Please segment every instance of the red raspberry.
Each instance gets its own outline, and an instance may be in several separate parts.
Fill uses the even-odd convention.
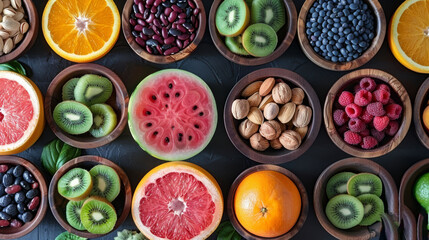
[[[387,116],[376,116],[375,118],[374,116],[373,122],[374,128],[379,131],[383,131],[388,125],[390,120],[389,119]]]
[[[386,114],[391,120],[395,120],[399,118],[402,112],[402,107],[400,105],[393,103],[386,106]]]
[[[370,135],[370,133],[369,129],[365,128],[367,129],[365,129],[359,133],[362,137],[365,137]]]
[[[379,142],[380,142],[384,139],[385,135],[386,134],[382,131],[379,131],[375,129],[371,129],[371,135]]]
[[[334,121],[337,126],[341,126],[345,124],[349,119],[349,118],[344,110],[338,109],[336,109],[333,115]]]
[[[357,145],[361,142],[362,138],[358,133],[353,132],[349,130],[344,133],[344,141],[349,144],[353,145]]]
[[[337,129],[337,131],[342,137],[347,130],[348,132],[348,128],[346,124]]]
[[[367,91],[368,90],[361,89],[361,90],[357,92],[354,99],[354,103],[358,105],[359,106],[365,106],[372,102],[372,96],[371,92]]]
[[[385,115],[385,111],[381,102],[373,102],[375,103],[370,103],[366,108],[367,112],[372,115],[375,116],[381,116]]]
[[[353,118],[348,122],[348,126],[351,131],[356,132],[360,132],[366,129],[366,125],[361,119],[357,118]]]
[[[380,89],[373,92],[373,101],[377,101],[382,103],[384,105],[388,103],[390,98],[390,93],[382,89]]]
[[[357,105],[353,103],[351,103],[345,107],[345,111],[347,115],[351,118],[356,118],[360,116],[362,112],[362,108]]]
[[[374,137],[370,136],[365,136],[367,137],[364,137],[362,141],[361,146],[364,149],[371,149],[375,147],[378,143],[376,139]]]
[[[399,123],[396,121],[390,121],[388,125],[385,129],[386,130],[384,130],[386,134],[390,136],[394,136],[397,132],[399,128]]]
[[[339,97],[338,101],[340,105],[344,107],[352,103],[353,103],[354,99],[354,95],[350,92],[346,91],[343,91]]]
[[[360,84],[359,84],[361,89],[364,89],[371,92],[375,90],[376,86],[377,86],[375,82],[372,78],[368,77],[366,77],[361,79]]]
[[[371,123],[373,119],[374,116],[368,113],[367,109],[365,108],[363,111],[362,115],[360,116],[360,120],[361,119],[367,124]]]
[[[361,88],[359,84],[358,84],[354,86],[354,92],[355,94],[361,90]]]
[[[377,84],[376,90],[380,90],[378,89],[384,90],[390,93],[390,87],[388,85],[384,84],[379,84],[378,86]]]

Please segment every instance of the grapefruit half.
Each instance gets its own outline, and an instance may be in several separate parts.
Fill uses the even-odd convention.
[[[153,169],[146,174],[140,182],[135,190],[132,202],[132,216],[135,223],[138,228],[144,235],[150,239],[179,240],[189,240],[206,239],[215,231],[221,220],[223,212],[223,199],[221,190],[215,179],[206,171],[200,167],[194,164],[185,162],[169,162],[161,165]]]

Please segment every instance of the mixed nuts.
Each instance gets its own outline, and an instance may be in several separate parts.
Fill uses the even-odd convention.
[[[26,19],[26,14],[24,9],[22,5],[22,0],[0,0],[0,15],[1,19],[0,24],[0,55],[7,54],[11,52],[22,40],[27,32],[29,28],[29,24]]]

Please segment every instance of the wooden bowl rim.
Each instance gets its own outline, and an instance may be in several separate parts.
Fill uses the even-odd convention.
[[[131,186],[127,175],[124,170],[115,163],[107,159],[97,156],[89,155],[85,155],[73,159],[64,164],[53,176],[49,186],[49,204],[51,211],[53,215],[57,221],[65,230],[70,232],[81,237],[88,238],[96,238],[104,236],[116,230],[126,219],[129,214],[130,210],[132,197]],[[121,184],[125,195],[125,201],[123,205],[123,209],[121,215],[117,217],[117,221],[113,229],[109,233],[103,234],[96,234],[90,233],[86,231],[81,231],[77,230],[68,224],[59,214],[55,204],[54,194],[57,190],[57,184],[60,177],[69,170],[80,164],[86,162],[105,165],[113,168],[117,173],[121,180]]]
[[[46,213],[48,202],[48,190],[46,182],[43,175],[41,173],[33,163],[23,158],[15,156],[0,156],[0,164],[6,164],[21,165],[33,175],[39,184],[40,194],[41,200],[36,214],[33,219],[28,223],[24,224],[21,228],[22,230],[18,232],[9,234],[7,233],[2,232],[9,228],[4,229],[0,228],[0,239],[14,239],[22,237],[26,235],[32,231],[40,224],[44,217]]]
[[[87,149],[99,147],[108,144],[120,136],[124,130],[128,120],[127,118],[128,112],[129,96],[125,86],[119,76],[111,70],[101,65],[90,63],[85,63],[81,64],[75,64],[66,68],[56,75],[48,87],[45,99],[45,117],[48,124],[56,136],[63,141],[72,146],[83,149]],[[121,105],[120,114],[118,116],[118,123],[114,130],[106,136],[98,138],[91,137],[92,141],[88,142],[79,141],[72,138],[70,134],[66,133],[58,127],[54,120],[52,115],[54,107],[51,105],[53,96],[56,91],[63,86],[62,82],[67,80],[65,78],[70,79],[70,76],[82,76],[81,72],[94,73],[107,77],[112,83],[114,87],[116,95],[116,103]],[[73,137],[75,138],[79,138],[79,134]],[[118,97],[121,101],[117,101]]]
[[[377,25],[376,34],[370,46],[361,56],[356,59],[349,62],[345,62],[335,63],[327,60],[322,57],[314,51],[309,42],[307,38],[307,34],[305,32],[305,23],[307,16],[309,10],[313,4],[317,0],[305,0],[298,17],[298,37],[301,48],[306,56],[314,63],[320,67],[330,70],[335,71],[345,71],[355,69],[363,65],[372,59],[377,53],[380,49],[383,43],[386,33],[386,18],[382,7],[378,0],[366,0],[373,11]]]
[[[398,191],[394,179],[387,170],[380,165],[373,161],[366,159],[352,157],[340,160],[328,166],[319,176],[314,187],[313,198],[314,209],[317,219],[324,229],[333,236],[339,239],[356,239],[354,240],[363,239],[369,239],[374,236],[376,229],[370,226],[357,228],[352,233],[350,230],[342,230],[334,226],[327,218],[325,212],[325,206],[322,205],[322,199],[326,198],[325,186],[330,177],[337,173],[344,171],[369,172],[375,174],[380,177],[383,183],[383,189],[385,200],[388,204],[387,208],[388,214],[392,215],[395,222],[399,221]],[[379,222],[372,225],[379,224],[381,228],[381,223]]]
[[[304,185],[301,181],[295,174],[288,170],[282,167],[276,165],[268,164],[261,164],[249,168],[240,173],[234,181],[229,191],[227,202],[227,210],[228,216],[233,226],[240,235],[249,240],[280,240],[289,239],[295,236],[300,230],[304,224],[307,217],[309,208],[309,204],[308,195]],[[301,211],[300,216],[297,220],[294,226],[286,233],[280,236],[272,238],[266,238],[257,236],[247,231],[239,222],[235,214],[234,207],[234,198],[236,190],[243,179],[249,175],[256,172],[263,171],[265,170],[275,171],[283,174],[292,180],[298,189],[300,193],[301,199]]]
[[[269,55],[265,57],[249,57],[241,56],[230,51],[225,45],[219,34],[215,25],[215,18],[217,9],[220,4],[223,0],[214,0],[211,7],[209,15],[209,28],[210,34],[214,44],[220,53],[227,59],[237,64],[248,66],[252,66],[261,65],[272,61],[284,54],[291,44],[296,34],[297,12],[294,2],[291,0],[283,0],[285,6],[287,21],[284,27],[288,26],[287,27],[286,35],[274,52]]]
[[[415,217],[411,210],[406,206],[401,206],[400,204],[400,217],[401,215],[400,224],[402,221],[404,231],[403,236],[404,234],[405,239],[417,239],[417,225]]]
[[[423,83],[420,87],[416,95],[416,97],[414,102],[413,115],[413,119],[417,135],[421,143],[428,149],[429,149],[429,138],[428,134],[423,126],[422,121],[422,113],[421,109],[423,104],[426,104],[425,101],[427,97],[429,89],[429,76]]]
[[[330,89],[327,95],[324,106],[324,121],[326,130],[329,136],[336,146],[345,152],[355,157],[370,158],[378,157],[388,153],[396,148],[402,141],[405,137],[411,124],[412,110],[411,102],[408,94],[405,88],[400,81],[388,73],[377,69],[359,69],[361,70],[356,70],[345,75],[338,79]],[[333,120],[332,114],[333,105],[338,92],[345,86],[358,79],[367,76],[375,78],[388,84],[396,93],[401,100],[403,112],[402,113],[402,120],[398,132],[385,144],[379,147],[370,150],[366,150],[354,147],[346,143],[339,135]]]
[[[132,0],[127,0],[124,6],[122,13],[122,28],[124,36],[128,44],[133,51],[140,57],[150,62],[158,64],[166,64],[175,62],[183,59],[189,56],[197,47],[202,40],[205,33],[206,26],[207,22],[205,9],[202,0],[194,0],[196,7],[200,9],[200,13],[198,17],[199,23],[194,40],[190,42],[188,46],[177,53],[172,55],[165,56],[161,55],[156,55],[148,53],[148,52],[135,42],[134,38],[131,33],[129,19],[134,1]]]
[[[319,132],[322,117],[321,108],[318,96],[310,84],[302,77],[296,73],[289,70],[278,68],[264,68],[251,72],[239,80],[231,90],[225,103],[224,112],[224,121],[225,129],[230,140],[235,147],[245,156],[257,162],[262,163],[279,164],[294,160],[306,152],[314,142]],[[236,128],[231,112],[232,102],[239,97],[242,90],[250,83],[268,77],[278,77],[303,89],[309,104],[312,109],[312,120],[308,126],[308,132],[305,138],[301,145],[298,149],[292,151],[284,150],[278,150],[279,152],[286,151],[284,154],[268,155],[251,148],[249,144],[242,139]]]

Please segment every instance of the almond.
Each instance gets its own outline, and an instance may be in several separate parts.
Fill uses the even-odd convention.
[[[250,105],[250,107],[258,107],[261,102],[262,98],[259,94],[260,93],[256,92],[247,99]]]
[[[291,121],[295,114],[296,109],[296,105],[292,102],[289,102],[282,106],[279,112],[278,117],[278,118],[280,122],[285,124]]]
[[[256,81],[250,84],[242,91],[241,95],[246,98],[249,97],[254,94],[254,93],[259,91],[260,87],[261,86],[263,82],[261,81]]]
[[[259,93],[261,96],[265,96],[269,94],[273,88],[275,84],[275,79],[271,77],[266,79],[265,79],[263,83],[262,84],[259,89]]]
[[[251,122],[255,124],[260,125],[262,124],[264,120],[263,115],[261,111],[261,110],[256,107],[251,107],[249,113],[247,117]]]
[[[274,101],[271,94],[270,94],[266,96],[262,99],[261,103],[260,103],[258,108],[262,110],[263,111],[265,107],[268,103],[274,102]]]

